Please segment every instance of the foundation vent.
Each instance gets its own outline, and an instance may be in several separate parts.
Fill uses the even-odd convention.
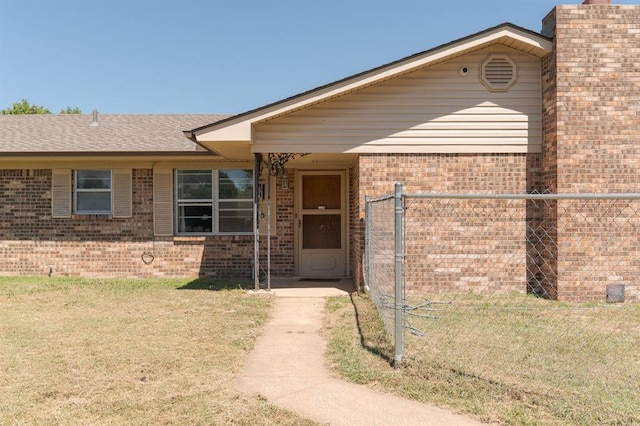
[[[616,283],[618,284],[607,284],[606,289],[606,303],[625,303],[625,284]]]
[[[517,67],[514,61],[506,55],[498,55],[494,54],[486,58],[481,65],[481,72],[480,77],[483,84],[489,89],[493,91],[505,91],[515,84],[517,77]]]

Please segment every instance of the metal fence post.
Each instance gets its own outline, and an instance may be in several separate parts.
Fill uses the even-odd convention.
[[[365,238],[364,255],[362,261],[364,267],[363,276],[365,281],[364,284],[364,291],[369,292],[370,288],[369,286],[371,282],[370,279],[371,277],[370,272],[371,262],[370,264],[371,250],[370,246],[371,218],[370,197],[367,195],[365,195],[365,207],[364,240]]]
[[[395,183],[395,190],[394,194],[395,204],[395,321],[395,335],[393,368],[400,368],[404,352],[403,319],[404,303],[402,283],[403,249],[403,244],[402,221],[403,217],[402,194],[402,183]]]

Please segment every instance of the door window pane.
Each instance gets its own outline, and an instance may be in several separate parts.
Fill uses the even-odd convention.
[[[305,175],[303,178],[303,209],[316,209],[320,208],[329,209],[341,209],[341,175]]]
[[[305,215],[303,218],[303,249],[341,249],[341,215]]]

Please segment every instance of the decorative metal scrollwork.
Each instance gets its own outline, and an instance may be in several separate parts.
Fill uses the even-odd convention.
[[[286,163],[297,156],[303,157],[310,154],[308,153],[269,153],[268,156],[270,168],[269,172],[273,176],[279,176],[284,170]]]

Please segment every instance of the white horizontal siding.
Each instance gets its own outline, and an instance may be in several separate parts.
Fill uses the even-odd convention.
[[[256,125],[254,129],[254,148],[261,153],[276,149],[282,152],[531,152],[539,152],[542,138],[541,114],[540,59],[507,49],[484,50],[423,70],[281,117]],[[518,64],[518,79],[516,84],[507,92],[491,92],[480,82],[478,74],[481,62],[488,53],[505,52]],[[460,76],[460,67],[467,67],[470,72],[465,76]]]
[[[434,139],[465,140],[472,144],[476,143],[475,139],[509,138],[517,143],[523,138],[533,137],[542,135],[540,130],[529,130],[491,129],[487,130],[473,129],[456,129],[455,132],[451,130],[413,129],[395,132],[391,137],[391,141],[380,140],[380,138],[370,140],[369,143],[374,143],[378,142],[381,144],[392,142],[413,141],[412,144],[420,144],[424,142],[423,139]],[[353,141],[362,140],[362,133],[372,134],[375,126],[368,128],[338,129],[325,129],[313,131],[315,138],[322,139],[324,144],[333,145],[340,145],[347,141]],[[299,138],[304,138],[304,132],[299,132]],[[385,129],[380,129],[382,133]]]

